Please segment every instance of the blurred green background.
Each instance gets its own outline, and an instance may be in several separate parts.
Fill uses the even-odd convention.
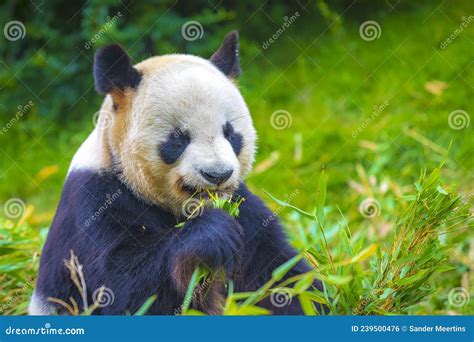
[[[242,75],[238,82],[252,114],[259,137],[259,147],[254,170],[248,180],[250,187],[267,201],[285,219],[290,235],[296,234],[290,214],[270,202],[264,190],[307,210],[313,209],[319,172],[324,168],[329,176],[327,206],[328,218],[335,220],[339,208],[354,231],[368,228],[369,240],[385,243],[403,206],[398,199],[411,191],[421,169],[435,167],[446,159],[443,174],[448,183],[457,185],[458,191],[472,204],[474,145],[472,125],[474,89],[474,2],[469,0],[443,1],[284,1],[261,2],[245,1],[98,1],[76,2],[31,0],[27,1],[4,1],[0,7],[0,21],[5,30],[0,42],[0,205],[19,198],[24,205],[21,216],[12,218],[0,213],[0,299],[3,313],[24,313],[36,270],[38,253],[56,207],[70,160],[93,127],[93,114],[98,111],[102,99],[93,89],[92,62],[95,49],[115,41],[125,47],[136,63],[155,54],[190,53],[209,58],[228,31],[236,29],[240,32]],[[445,298],[452,287],[473,288],[474,240],[471,231],[462,231],[446,238],[453,247],[451,263],[454,269],[438,283],[439,291],[415,312],[422,313],[474,312],[472,304],[452,308]],[[380,205],[380,214],[370,219],[360,214],[359,205],[366,198],[375,198]],[[182,31],[192,22],[198,22],[198,37],[187,37]],[[13,21],[20,21],[19,36],[6,28]]]

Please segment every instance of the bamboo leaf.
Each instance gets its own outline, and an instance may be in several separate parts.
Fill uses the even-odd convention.
[[[411,276],[406,277],[402,279],[399,279],[395,281],[395,284],[400,285],[406,285],[414,283],[419,280],[425,275],[428,270],[425,269],[425,270],[420,271],[415,274]]]
[[[319,221],[321,225],[323,225],[324,219],[324,210],[326,198],[327,184],[327,176],[324,170],[322,170],[320,175],[318,188],[317,201],[317,216]]]
[[[209,272],[205,269],[201,267],[197,267],[194,271],[191,278],[184,298],[182,306],[182,314],[186,314],[189,307],[193,299],[194,290],[200,281],[201,280],[209,275]]]
[[[298,293],[305,291],[311,286],[312,286],[314,280],[312,275],[311,274],[307,274],[301,279],[297,282],[295,283],[294,288],[295,292]]]
[[[306,293],[303,293],[299,295],[298,298],[300,302],[302,310],[305,315],[314,316],[318,314],[317,311],[314,306],[312,301],[306,296]]]
[[[296,211],[305,217],[306,217],[312,220],[315,220],[316,218],[314,215],[307,212],[288,203],[280,200],[275,197],[265,190],[263,190],[269,197],[281,206],[290,208]]]
[[[272,272],[272,280],[277,281],[281,280],[286,274],[290,270],[302,259],[302,255],[300,254],[299,254],[290,259],[281,265]]]
[[[333,284],[334,285],[343,285],[349,283],[352,279],[352,277],[348,275],[347,276],[333,275],[329,275],[325,276],[320,276],[325,283]]]
[[[153,295],[145,301],[145,302],[137,311],[134,315],[137,316],[141,316],[146,314],[152,305],[155,301],[157,297],[156,295]]]
[[[374,243],[366,248],[360,252],[355,256],[351,258],[351,263],[355,263],[360,262],[370,257],[376,253],[378,246],[378,245]]]

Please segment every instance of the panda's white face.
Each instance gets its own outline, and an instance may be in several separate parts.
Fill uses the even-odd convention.
[[[222,45],[208,60],[188,55],[169,55],[153,57],[133,66],[125,50],[116,44],[97,50],[94,61],[94,74],[96,90],[102,94],[107,94],[100,111],[99,122],[106,122],[104,126],[98,125],[76,154],[71,164],[70,172],[79,169],[109,170],[117,174],[142,199],[169,209],[178,215],[182,214],[184,205],[191,196],[206,195],[208,190],[226,196],[232,193],[251,169],[255,152],[256,135],[248,109],[234,82],[240,71],[238,56],[238,34],[233,31],[226,36]]]
[[[159,57],[140,63],[135,67],[144,75],[134,95],[129,114],[130,119],[120,143],[122,147],[119,158],[127,181],[141,194],[177,211],[191,195],[205,194],[209,189],[225,196],[233,192],[251,168],[254,156],[256,135],[248,109],[240,93],[233,82],[208,61],[192,56],[176,55]]]

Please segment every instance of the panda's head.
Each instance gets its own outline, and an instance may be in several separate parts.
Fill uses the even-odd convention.
[[[222,45],[208,60],[188,55],[168,55],[153,57],[133,66],[126,52],[119,45],[111,45],[97,51],[94,61],[94,72],[96,91],[107,96],[101,108],[99,122],[107,122],[100,127],[104,151],[109,154],[109,166],[120,174],[123,180],[137,195],[150,202],[161,205],[175,212],[180,212],[183,205],[192,195],[203,194],[209,190],[225,196],[234,192],[245,175],[250,171],[254,157],[256,136],[249,111],[242,96],[236,86],[235,81],[240,72],[238,53],[238,34],[232,31],[226,37]]]

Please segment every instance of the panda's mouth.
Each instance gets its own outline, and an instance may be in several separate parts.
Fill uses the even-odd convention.
[[[221,189],[207,188],[202,188],[191,186],[183,183],[182,188],[183,192],[187,193],[189,196],[194,197],[205,199],[209,199],[210,195],[210,194],[215,195],[217,195],[221,197],[227,197],[231,195],[234,191],[236,189],[226,188]]]

